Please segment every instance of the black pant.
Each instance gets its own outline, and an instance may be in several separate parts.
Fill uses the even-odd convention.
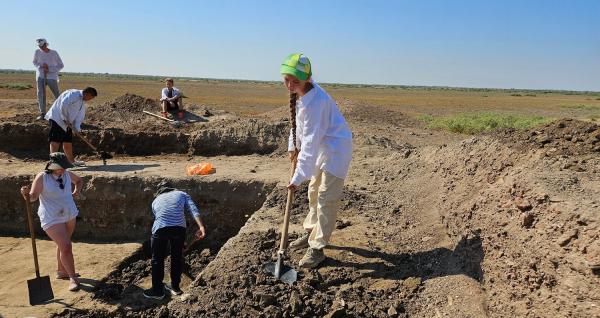
[[[159,228],[151,237],[152,261],[152,287],[155,292],[162,293],[163,291],[164,265],[164,261],[166,257],[168,243],[170,243],[171,257],[171,272],[170,270],[171,285],[175,288],[179,288],[181,278],[183,263],[183,248],[185,240],[186,228],[177,226]]]

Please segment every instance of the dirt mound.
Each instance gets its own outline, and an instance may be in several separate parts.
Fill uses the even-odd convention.
[[[593,152],[600,152],[600,126],[594,123],[581,121],[572,119],[560,119],[540,127],[522,132],[511,130],[506,130],[495,133],[497,137],[506,142],[511,143],[523,150],[531,148],[538,149],[547,148],[546,155],[550,156],[573,155],[581,155]]]
[[[438,207],[450,235],[457,236],[473,233],[480,236],[485,257],[481,265],[482,271],[481,283],[487,292],[489,312],[496,316],[545,316],[549,313],[558,316],[590,317],[600,313],[592,304],[600,302],[600,293],[596,287],[600,280],[599,274],[585,264],[594,254],[599,252],[600,203],[597,199],[600,194],[600,179],[597,174],[600,158],[595,149],[598,143],[598,127],[593,124],[571,120],[560,120],[528,132],[505,132],[508,141],[497,134],[492,138],[477,135],[456,145],[441,148],[431,155],[436,173],[443,179]]]
[[[144,110],[157,113],[159,109],[158,101],[133,94],[125,94],[105,103],[101,105],[95,105],[89,108],[86,114],[85,124],[102,127],[117,127],[121,128],[128,127],[128,130],[143,130],[144,127],[156,126],[157,130],[161,130],[161,124],[157,125],[157,120],[143,113]],[[162,123],[168,130],[169,126]]]
[[[101,109],[106,109],[105,113],[110,114],[111,112],[115,112],[122,113],[120,112],[138,113],[144,110],[155,111],[158,109],[159,105],[157,101],[153,99],[143,97],[138,95],[132,94],[127,94],[120,96],[113,100],[108,102],[101,106],[100,105]]]

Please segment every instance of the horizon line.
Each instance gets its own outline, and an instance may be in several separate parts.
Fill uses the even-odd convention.
[[[328,85],[337,85],[353,87],[360,86],[375,87],[380,86],[383,88],[404,88],[421,89],[426,88],[438,90],[464,90],[487,91],[496,91],[523,92],[527,91],[534,92],[569,93],[586,94],[600,94],[600,91],[560,89],[543,89],[521,88],[505,88],[483,87],[456,86],[438,85],[417,85],[399,84],[359,83],[318,82],[321,84]],[[59,74],[90,76],[123,77],[131,77],[164,79],[169,77],[180,80],[203,80],[249,82],[272,83],[280,83],[280,81],[270,80],[214,78],[202,77],[178,76],[153,75],[141,74],[111,73],[85,72],[60,72]],[[0,69],[0,74],[5,73],[30,73],[34,74],[35,70],[13,69]]]

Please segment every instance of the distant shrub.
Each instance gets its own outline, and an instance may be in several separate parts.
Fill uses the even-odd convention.
[[[523,95],[516,93],[515,94],[511,94],[511,96],[520,97]]]
[[[569,109],[580,110],[591,111],[600,110],[600,105],[591,105],[580,104],[576,105],[563,105],[559,107]]]
[[[528,93],[530,94],[526,94],[525,96],[534,97],[536,97],[536,94],[534,94]]]
[[[492,113],[481,113],[477,114],[459,114],[451,116],[435,118],[430,115],[423,115],[418,118],[428,123],[427,127],[433,129],[441,129],[457,133],[472,134],[494,131],[494,130],[511,128],[519,130],[525,130],[551,121],[551,119],[537,116],[531,117],[516,115]]]
[[[14,83],[0,83],[0,88],[10,89],[15,90],[24,90],[33,88],[34,87],[30,84]]]

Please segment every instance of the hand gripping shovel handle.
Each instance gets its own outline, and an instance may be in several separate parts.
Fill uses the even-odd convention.
[[[24,197],[26,204],[27,215],[28,221],[28,225],[31,237],[34,260],[36,276],[38,278],[40,278],[39,270],[39,266],[38,262],[36,245],[35,240],[35,235],[33,223],[32,211],[30,199],[30,195],[28,193],[24,195]]]

